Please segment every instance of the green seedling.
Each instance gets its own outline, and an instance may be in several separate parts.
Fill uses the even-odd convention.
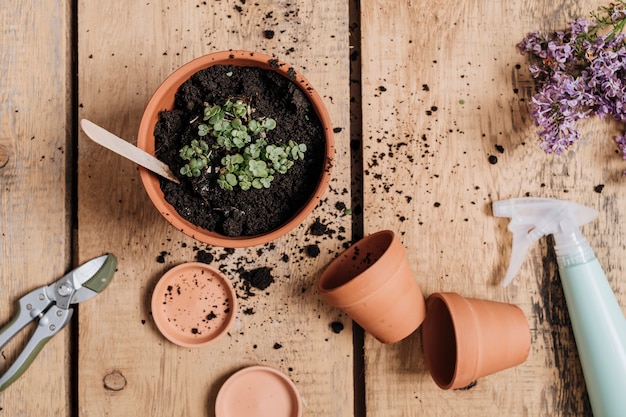
[[[189,177],[199,177],[201,174],[203,169],[208,165],[211,152],[208,145],[204,140],[200,139],[201,140],[193,140],[189,145],[185,145],[179,152],[179,156],[187,163],[180,169],[180,173]]]
[[[180,170],[181,174],[191,177],[199,177],[211,161],[210,157],[213,149],[220,155],[227,154],[220,161],[220,166],[215,167],[215,172],[220,172],[216,182],[222,189],[231,190],[238,188],[242,190],[269,188],[274,178],[275,173],[285,174],[294,164],[296,160],[303,159],[307,149],[305,144],[299,144],[291,140],[286,144],[278,145],[268,144],[266,140],[267,133],[278,126],[273,118],[252,118],[253,109],[242,100],[227,100],[223,106],[205,104],[202,123],[198,125],[198,136],[202,139],[194,140],[179,151],[180,157],[187,162]]]

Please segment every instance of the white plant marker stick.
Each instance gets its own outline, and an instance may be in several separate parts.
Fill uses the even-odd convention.
[[[86,119],[81,119],[81,126],[82,129],[90,139],[104,147],[149,170],[160,176],[178,184],[179,181],[166,164],[139,148],[109,132],[92,122]]]

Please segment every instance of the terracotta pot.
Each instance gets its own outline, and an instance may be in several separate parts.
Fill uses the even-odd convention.
[[[514,305],[498,302],[466,298],[454,293],[435,293],[427,298],[427,316],[422,327],[422,336],[425,362],[435,382],[441,389],[452,389],[466,387],[476,379],[523,363],[529,355],[530,345],[530,332],[526,317],[520,308]]]
[[[179,87],[196,72],[214,65],[252,66],[275,72],[294,82],[310,101],[323,127],[325,138],[325,149],[324,166],[313,194],[294,216],[280,227],[265,234],[254,236],[230,237],[198,227],[185,219],[166,201],[161,190],[158,177],[144,168],[140,168],[140,176],[149,197],[158,210],[171,224],[184,233],[204,243],[228,247],[247,247],[267,243],[287,233],[303,222],[316,206],[326,190],[329,182],[334,154],[334,139],[331,121],[324,103],[316,91],[307,80],[292,67],[267,55],[246,51],[224,51],[203,56],[184,65],[169,76],[156,91],[146,107],[140,124],[137,141],[137,146],[151,154],[155,154],[154,128],[160,111],[173,109],[175,94]]]
[[[407,337],[417,329],[423,321],[426,313],[424,298],[407,262],[405,249],[392,231],[385,230],[375,233],[357,242],[332,261],[323,272],[318,282],[318,289],[322,296],[332,305],[341,309],[363,328],[382,343],[393,343]]]

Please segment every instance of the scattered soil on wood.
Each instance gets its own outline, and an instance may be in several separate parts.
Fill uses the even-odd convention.
[[[271,268],[267,267],[260,267],[252,270],[248,270],[240,269],[240,275],[243,279],[243,282],[246,289],[247,295],[248,293],[250,296],[250,291],[254,288],[260,290],[264,290],[268,288],[274,282],[274,278],[271,273]],[[251,295],[255,294],[253,292]]]
[[[181,180],[181,185],[162,179],[161,186],[166,199],[183,218],[198,226],[230,237],[259,235],[278,228],[296,214],[312,195],[324,165],[324,149],[325,141],[323,128],[307,96],[295,83],[275,72],[252,67],[239,67],[224,65],[215,65],[195,74],[181,86],[176,95],[174,109],[160,113],[154,132],[156,157],[166,163]],[[275,120],[278,126],[267,134],[267,143],[279,145],[292,140],[307,146],[304,160],[298,160],[285,175],[276,173],[270,188],[230,191],[221,189],[216,182],[218,173],[206,173],[197,178],[190,178],[178,173],[185,162],[179,157],[179,150],[198,137],[198,125],[203,123],[202,118],[205,105],[222,105],[229,99],[242,99],[254,109],[253,117],[257,119],[267,117]],[[219,161],[223,155],[214,155],[214,160]],[[209,142],[208,135],[202,138]]]

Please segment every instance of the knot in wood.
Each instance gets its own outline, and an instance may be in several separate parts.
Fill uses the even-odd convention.
[[[5,146],[1,145],[0,146],[0,168],[3,168],[8,163],[9,159],[9,154],[8,150]]]
[[[125,387],[127,382],[125,377],[120,371],[114,370],[108,374],[103,378],[104,388],[111,391],[122,391]]]

